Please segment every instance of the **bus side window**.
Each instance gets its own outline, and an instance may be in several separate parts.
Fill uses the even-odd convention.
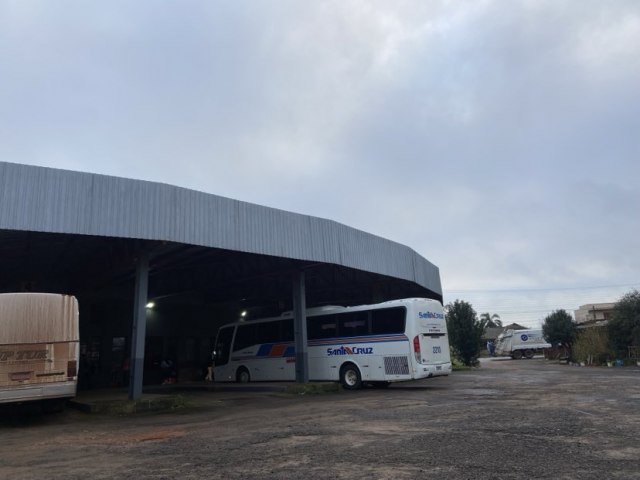
[[[406,309],[403,307],[395,307],[372,311],[372,334],[391,334],[404,333],[405,327]]]
[[[340,337],[348,337],[363,336],[368,334],[368,312],[363,311],[361,312],[354,312],[339,314],[337,315],[338,321],[338,331]]]
[[[289,319],[277,322],[280,324],[281,333],[281,337],[280,341],[285,342],[290,342],[294,341],[294,333],[293,320]]]
[[[235,352],[246,348],[254,345],[261,342],[257,341],[258,333],[258,328],[259,324],[247,324],[243,325],[238,325],[236,335],[234,340],[233,351]]]
[[[272,322],[267,322],[256,325],[256,331],[255,344],[261,344],[276,343],[281,341],[280,329],[279,322],[271,321]]]
[[[318,339],[333,338],[337,336],[337,320],[336,315],[320,315],[322,316],[307,317],[307,335],[309,340]]]
[[[215,348],[215,364],[218,366],[227,364],[229,360],[230,350],[233,333],[233,327],[229,328],[224,328],[219,331],[216,341]]]

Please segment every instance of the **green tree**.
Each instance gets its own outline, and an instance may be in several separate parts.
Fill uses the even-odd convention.
[[[640,292],[635,289],[622,297],[614,306],[613,318],[608,322],[608,329],[612,347],[620,354],[624,353],[627,347],[633,345],[640,346]]]
[[[554,346],[559,344],[566,348],[569,354],[569,358],[573,358],[572,349],[574,343],[576,339],[576,325],[571,316],[564,309],[560,309],[553,312],[545,318],[542,328],[544,338]]]
[[[487,312],[480,315],[480,321],[484,323],[487,328],[503,327],[503,325],[499,315],[497,314],[491,314]]]
[[[482,346],[482,337],[485,328],[483,323],[478,320],[476,312],[468,302],[457,300],[446,305],[446,318],[447,326],[451,348],[455,356],[465,365],[470,366],[478,364],[478,359]]]

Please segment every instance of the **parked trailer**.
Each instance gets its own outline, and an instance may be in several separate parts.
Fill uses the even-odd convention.
[[[75,297],[66,295],[41,293],[8,293],[0,295],[0,404],[43,401],[45,406],[57,409],[63,407],[66,400],[75,396],[78,376],[79,348],[79,317],[78,304]]]
[[[549,348],[552,346],[545,341],[541,329],[516,330],[508,329],[499,335],[496,341],[495,353],[499,356],[510,356],[515,359],[528,358],[532,358],[535,353],[541,353],[543,349]]]

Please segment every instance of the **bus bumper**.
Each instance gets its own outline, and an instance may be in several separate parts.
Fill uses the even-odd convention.
[[[76,394],[76,382],[72,381],[68,382],[47,384],[31,385],[6,387],[0,387],[0,404],[5,403],[15,403],[48,399],[59,398],[73,398]]]
[[[422,365],[419,367],[422,371],[421,372],[421,377],[427,377],[444,376],[448,375],[452,373],[452,365],[449,361],[448,363],[437,364],[433,365]]]

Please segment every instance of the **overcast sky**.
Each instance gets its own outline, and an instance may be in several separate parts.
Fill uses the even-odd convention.
[[[440,268],[446,303],[458,298],[470,301],[479,312],[499,313],[504,321],[534,325],[555,308],[574,309],[585,303],[613,301],[640,284],[640,5],[639,1],[348,1],[58,1],[0,0],[0,160],[70,169],[163,182],[287,210],[331,219],[408,245]]]

